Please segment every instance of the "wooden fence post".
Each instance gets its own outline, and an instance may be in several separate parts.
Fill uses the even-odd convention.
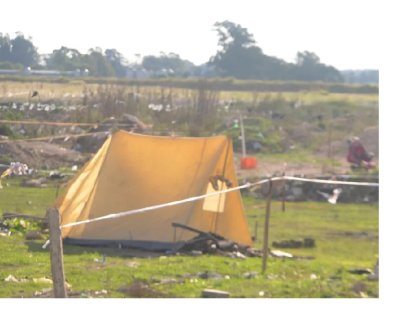
[[[53,283],[53,290],[55,298],[66,298],[67,294],[65,286],[65,281],[63,259],[63,247],[61,235],[60,222],[60,215],[58,210],[54,208],[49,208],[47,211],[46,218],[49,225],[50,237],[50,250],[51,268]]]
[[[285,212],[286,208],[285,204],[286,200],[286,181],[284,178],[281,182],[282,186],[282,193],[281,191],[282,199],[282,212]],[[284,172],[283,174],[283,178],[285,176]]]
[[[271,202],[273,183],[271,179],[269,181],[269,189],[266,202],[265,220],[264,229],[263,250],[262,272],[263,273],[265,273],[266,269],[268,253],[268,247],[269,227],[269,223],[271,208]]]

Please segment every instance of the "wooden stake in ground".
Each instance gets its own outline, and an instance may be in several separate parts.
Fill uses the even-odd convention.
[[[65,286],[64,268],[63,261],[63,247],[61,235],[60,224],[60,215],[58,210],[54,208],[49,208],[47,211],[46,218],[48,222],[49,226],[50,236],[50,249],[51,269],[53,282],[54,298],[66,298],[67,294]]]
[[[271,208],[271,204],[272,190],[273,184],[271,179],[270,178],[269,185],[269,190],[267,196],[266,203],[265,220],[264,229],[263,250],[262,272],[263,273],[265,273],[266,269],[268,253],[268,247],[269,227],[269,223]]]
[[[285,201],[286,203],[286,181],[284,179],[281,181],[282,189],[282,193],[281,191],[282,199],[282,212],[285,212],[286,210]],[[285,176],[285,173],[283,173],[283,176]]]

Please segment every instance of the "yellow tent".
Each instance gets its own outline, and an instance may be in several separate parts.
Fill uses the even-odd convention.
[[[238,185],[235,172],[232,145],[231,140],[224,136],[201,138],[147,136],[119,131],[108,138],[96,154],[69,183],[65,191],[54,204],[61,214],[61,226],[106,215],[128,211],[184,199],[200,195]],[[180,223],[203,231],[216,233],[226,238],[245,245],[252,245],[243,208],[240,192],[236,190],[204,199],[133,215],[119,217],[116,219],[87,223],[62,229],[64,242],[89,245],[119,243],[123,245],[161,250],[170,249],[193,237],[197,234],[181,228],[174,229],[172,223]]]

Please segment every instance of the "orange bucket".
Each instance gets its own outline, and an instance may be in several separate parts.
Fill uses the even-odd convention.
[[[257,166],[257,160],[255,157],[251,157],[247,156],[249,157],[241,157],[240,161],[241,167],[241,169],[255,169]]]

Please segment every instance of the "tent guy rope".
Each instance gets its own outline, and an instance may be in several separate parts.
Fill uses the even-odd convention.
[[[332,184],[343,185],[362,186],[379,187],[379,183],[359,182],[352,182],[328,180],[309,179],[290,176],[283,176],[279,177],[274,177],[262,180],[252,183],[247,183],[239,186],[202,195],[179,200],[138,209],[117,213],[110,214],[95,218],[64,225],[60,226],[60,228],[67,228],[95,222],[116,219],[125,216],[133,215],[168,207],[174,206],[199,200],[209,197],[231,192],[242,189],[274,181],[288,180],[310,182],[317,183]]]

